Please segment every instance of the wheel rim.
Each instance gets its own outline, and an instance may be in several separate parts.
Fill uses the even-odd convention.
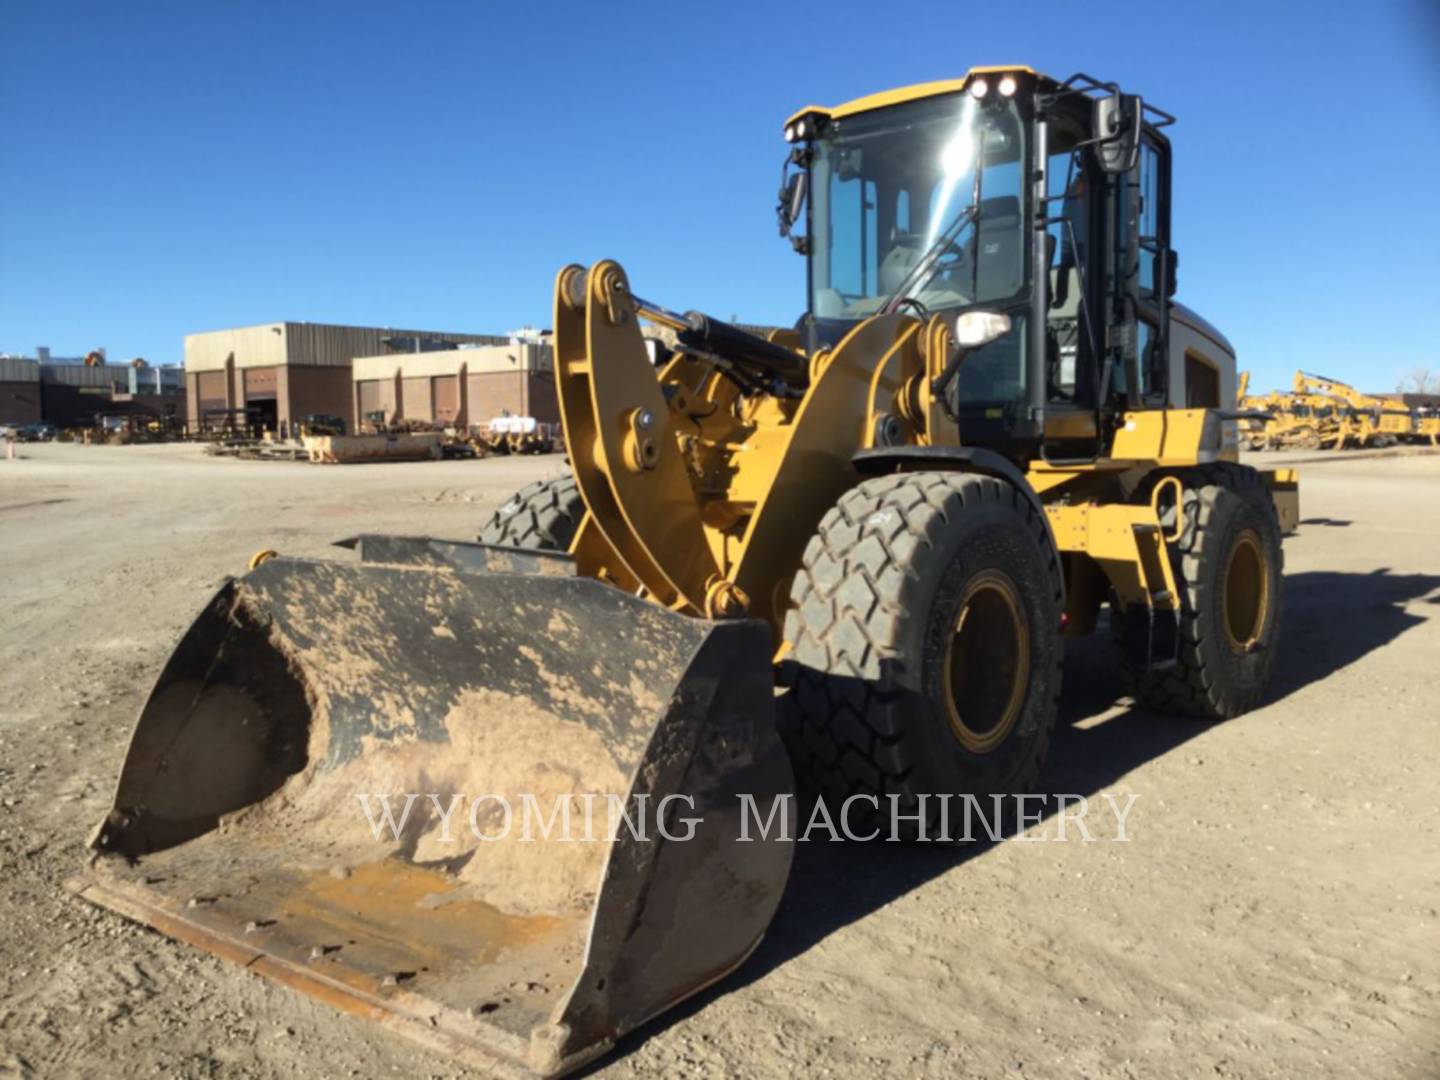
[[[1237,537],[1226,561],[1223,593],[1224,599],[1223,624],[1230,648],[1237,653],[1248,652],[1256,646],[1262,634],[1268,612],[1269,570],[1258,535],[1252,530],[1245,530]]]
[[[984,753],[999,745],[1014,727],[1023,705],[1030,667],[1030,645],[1026,619],[1017,589],[1007,575],[993,569],[974,576],[964,589],[945,655],[944,686],[948,719],[954,736],[969,752]]]

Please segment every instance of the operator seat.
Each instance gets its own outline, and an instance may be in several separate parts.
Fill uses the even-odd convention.
[[[901,231],[895,231],[890,248],[879,267],[878,278],[880,293],[887,296],[897,291],[908,275],[919,262],[924,252],[924,237],[918,234]]]
[[[952,262],[937,278],[941,288],[955,292],[967,300],[972,300],[971,291],[976,284],[975,259],[979,252],[978,297],[985,300],[1007,298],[1019,290],[1022,283],[1024,234],[1021,229],[1020,200],[1015,196],[1000,196],[982,200],[975,224],[958,260]],[[918,234],[897,231],[879,269],[878,281],[881,292],[887,295],[896,291],[925,254],[925,238]]]
[[[978,279],[974,277],[973,263],[966,267],[972,281],[978,281],[975,297],[984,300],[1006,298],[1019,291],[1022,283],[1024,234],[1021,228],[1020,200],[1015,196],[1001,196],[982,200],[972,243],[969,247],[970,260],[979,259]],[[971,281],[961,283],[968,294]]]

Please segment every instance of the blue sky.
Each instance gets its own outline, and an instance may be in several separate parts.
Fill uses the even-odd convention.
[[[564,262],[619,258],[639,293],[672,307],[788,325],[804,305],[803,263],[774,232],[783,117],[804,103],[833,103],[889,86],[957,75],[973,64],[1023,62],[1061,77],[1079,69],[1121,83],[1174,113],[1180,297],[1228,333],[1261,390],[1282,384],[1301,366],[1384,391],[1416,364],[1440,369],[1440,302],[1435,297],[1433,254],[1440,239],[1431,192],[1440,169],[1440,0],[1163,3],[996,2],[771,4],[265,3],[83,3],[0,1],[0,350],[28,354],[44,343],[63,356],[105,344],[112,359],[181,360],[184,333],[282,319],[489,332],[548,322],[552,276]]]

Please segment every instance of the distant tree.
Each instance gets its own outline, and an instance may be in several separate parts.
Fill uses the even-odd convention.
[[[1424,366],[1418,366],[1410,370],[1403,375],[1397,385],[1397,391],[1401,393],[1434,394],[1440,394],[1440,373]]]

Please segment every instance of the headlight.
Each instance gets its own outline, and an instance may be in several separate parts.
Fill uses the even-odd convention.
[[[1014,77],[1010,75],[1005,75],[1001,79],[998,85],[998,90],[1001,95],[1005,97],[1010,97],[1015,94],[1017,87],[1017,83]]]
[[[957,344],[963,349],[976,349],[996,340],[1009,332],[1011,328],[1011,319],[1007,314],[988,311],[971,311],[960,314],[956,319],[955,334]]]
[[[970,93],[977,99],[985,98],[989,91],[989,83],[983,78],[974,81],[970,86]]]

